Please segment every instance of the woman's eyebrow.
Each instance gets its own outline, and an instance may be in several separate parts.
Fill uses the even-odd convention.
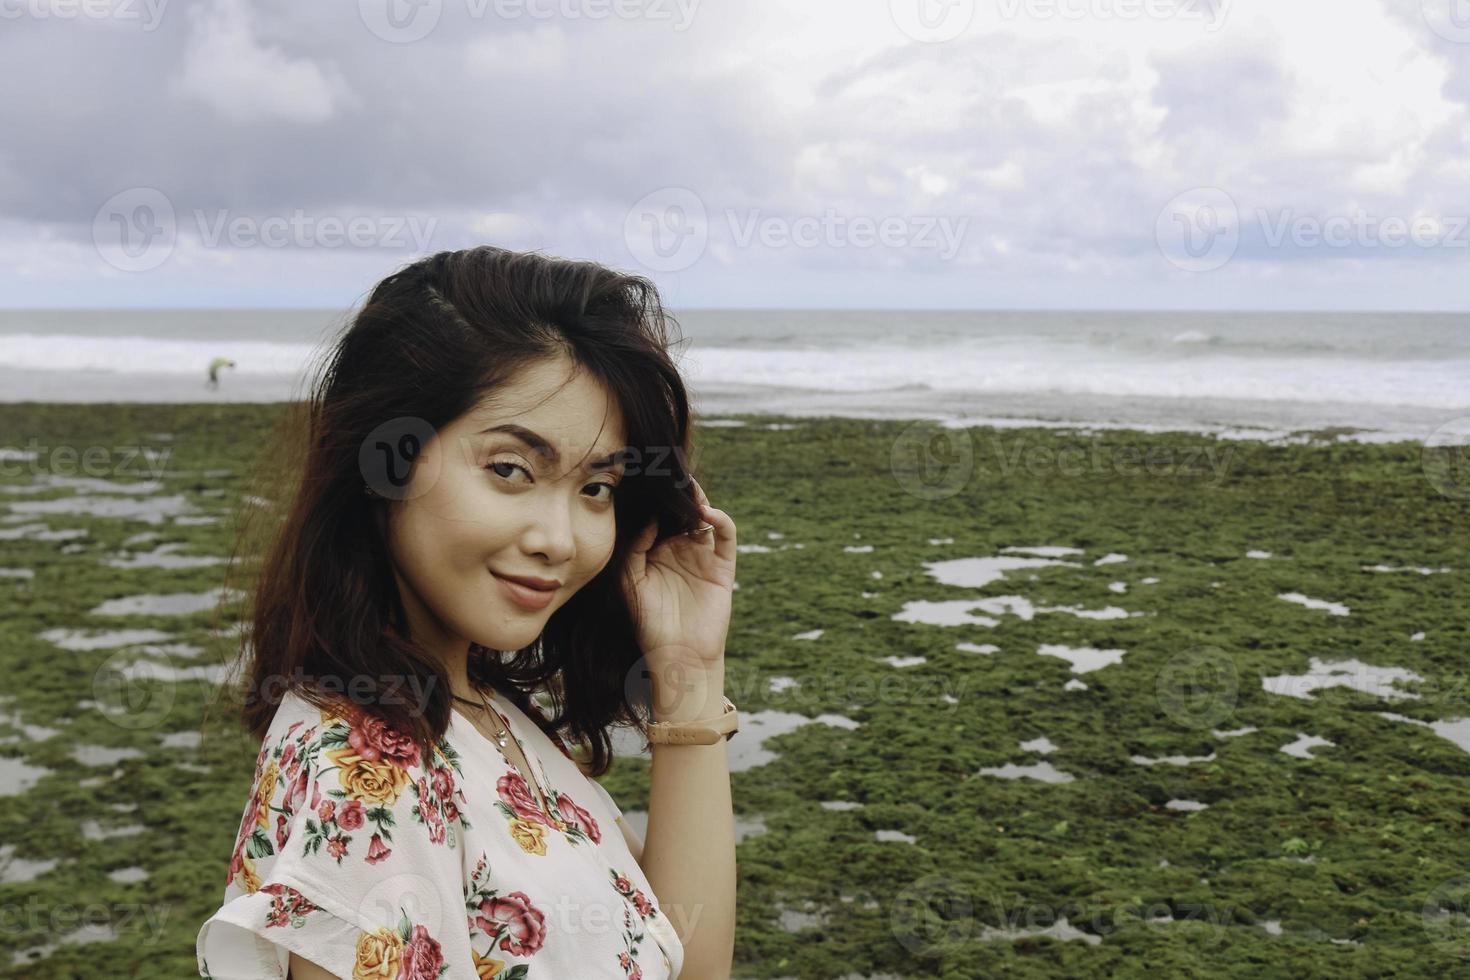
[[[548,440],[531,430],[513,423],[504,423],[481,430],[480,434],[503,432],[513,436],[544,456],[552,464],[558,463],[561,458],[559,451]],[[593,470],[611,469],[619,463],[620,450],[615,450],[587,464],[587,468]]]

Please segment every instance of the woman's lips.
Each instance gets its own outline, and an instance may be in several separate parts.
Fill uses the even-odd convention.
[[[532,588],[509,580],[492,572],[503,593],[514,602],[527,609],[536,610],[544,608],[551,603],[558,590],[554,589],[545,590]]]

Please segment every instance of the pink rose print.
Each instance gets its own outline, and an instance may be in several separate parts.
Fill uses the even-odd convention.
[[[365,819],[365,808],[361,800],[345,800],[336,814],[337,822],[342,829],[348,831],[357,830],[363,826]]]
[[[633,897],[633,901],[640,915],[646,918],[653,912],[653,907],[645,895],[641,890],[635,890]]]
[[[600,843],[601,839],[600,830],[595,820],[588,811],[574,803],[569,796],[563,793],[558,796],[558,808],[563,818],[573,825],[577,827],[595,843]]]
[[[430,792],[427,781],[421,776],[417,781],[418,789],[418,801],[416,805],[420,815],[428,829],[431,843],[439,844],[445,840],[445,825],[434,796]]]
[[[433,770],[433,787],[436,795],[442,800],[449,800],[453,795],[455,790],[452,774],[447,768],[439,767]]]
[[[420,754],[418,747],[411,737],[391,728],[378,718],[364,714],[354,722],[347,741],[355,753],[368,761],[376,762],[386,758],[402,767],[418,765]]]
[[[293,812],[305,802],[308,787],[311,783],[310,774],[305,768],[301,768],[292,783],[285,807],[289,811]]]
[[[327,843],[327,847],[329,854],[340,862],[343,857],[347,854],[347,842],[340,834],[329,839]]]
[[[488,899],[481,903],[476,923],[482,931],[492,936],[504,931],[498,948],[515,955],[532,955],[541,948],[545,937],[544,915],[532,905],[529,898],[523,892],[518,891]]]
[[[410,938],[402,952],[401,970],[399,977],[403,980],[435,980],[443,963],[443,956],[440,944],[434,940],[422,925],[414,925]]]
[[[276,839],[278,849],[283,848],[288,837],[287,823],[287,819],[285,815],[277,815]]]
[[[319,817],[324,823],[333,820],[335,813],[335,802],[331,800],[322,801],[320,806],[316,808]]]
[[[366,860],[371,864],[376,864],[388,857],[393,852],[383,844],[381,836],[375,833],[372,838],[368,854]]]
[[[554,823],[544,814],[535,800],[524,778],[513,772],[507,772],[498,779],[496,788],[500,797],[514,812],[518,817],[537,821],[554,828]]]

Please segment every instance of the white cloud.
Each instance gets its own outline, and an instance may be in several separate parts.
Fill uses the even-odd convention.
[[[252,9],[242,0],[211,0],[207,5],[190,9],[193,29],[175,82],[177,94],[198,99],[231,123],[244,124],[263,122],[320,123],[332,118],[348,93],[341,79],[309,58],[288,56],[280,47],[263,44],[257,35]]]

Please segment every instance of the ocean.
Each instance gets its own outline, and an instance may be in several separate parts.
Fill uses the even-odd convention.
[[[702,418],[747,411],[802,415],[942,418],[959,424],[1052,425],[1196,430],[1266,438],[1296,430],[1346,426],[1366,440],[1425,439],[1446,428],[1470,428],[1470,314],[1442,313],[675,310],[684,341],[675,349]],[[351,313],[345,310],[133,310],[0,311],[0,401],[109,402],[281,401],[301,396],[314,358]],[[236,361],[215,391],[205,386],[207,364],[219,355]]]

